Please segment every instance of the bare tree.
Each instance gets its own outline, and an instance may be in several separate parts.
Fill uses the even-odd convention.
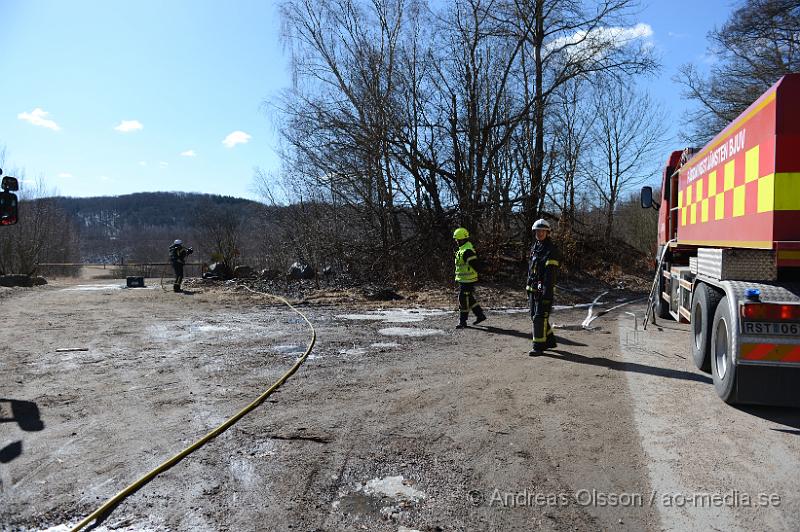
[[[239,261],[243,239],[243,232],[245,217],[240,210],[216,204],[209,199],[205,203],[204,207],[199,210],[196,221],[199,233],[198,237],[200,246],[208,255],[212,261],[223,263],[229,271],[233,271]]]
[[[663,148],[666,118],[664,111],[646,94],[639,93],[622,85],[601,85],[594,93],[593,106],[596,117],[591,133],[593,150],[587,165],[588,178],[601,198],[606,217],[604,235],[607,240],[611,238],[615,211],[622,192],[628,187],[639,184],[653,175],[657,169],[653,162],[655,154]]]
[[[627,25],[636,3],[632,0],[604,0],[593,6],[579,0],[453,0],[429,5],[425,0],[287,0],[281,5],[285,39],[292,52],[294,87],[282,97],[285,178],[292,201],[299,205],[293,214],[310,213],[339,229],[313,246],[295,234],[288,235],[284,242],[351,261],[358,255],[374,269],[389,273],[405,265],[413,275],[418,268],[439,268],[448,253],[452,226],[462,224],[478,235],[485,234],[500,246],[519,241],[519,230],[547,207],[572,221],[577,207],[576,188],[587,124],[575,122],[571,110],[580,100],[580,81],[593,82],[603,76],[621,81],[657,67],[646,41],[650,27]],[[292,227],[312,231],[309,220],[295,219]],[[419,261],[404,261],[407,256],[421,257]],[[327,228],[314,228],[319,236]]]
[[[47,262],[75,262],[79,259],[77,231],[69,218],[52,197],[55,194],[48,190],[42,178],[33,183],[25,179],[24,171],[10,171],[22,181],[19,194],[19,222],[15,225],[0,228],[0,274],[16,273],[30,275],[39,273],[39,264]]]
[[[550,193],[553,202],[558,206],[561,227],[566,230],[572,227],[576,220],[576,190],[580,188],[585,177],[585,160],[590,151],[591,132],[595,117],[591,101],[586,95],[590,91],[589,84],[578,79],[562,85],[556,93],[557,110],[552,120],[552,141],[556,159],[554,171],[555,175]]]
[[[698,145],[703,145],[733,120],[784,74],[800,71],[800,4],[795,0],[746,0],[740,2],[725,24],[709,33],[709,53],[716,59],[706,75],[696,65],[684,64],[675,79],[684,86],[684,97],[696,104],[695,110],[689,113],[686,122],[692,126],[684,133],[687,140]]]
[[[649,46],[642,38],[648,35],[649,28],[641,25],[632,27],[626,25],[632,12],[639,6],[632,0],[603,0],[590,4],[576,0],[512,0],[507,3],[506,17],[509,24],[515,26],[517,34],[525,36],[528,46],[524,49],[526,97],[532,104],[532,143],[529,148],[529,176],[528,199],[525,206],[528,223],[538,216],[538,206],[542,205],[541,197],[545,191],[546,174],[545,120],[555,92],[564,84],[574,79],[589,78],[600,75],[621,77],[650,72],[658,66]]]
[[[296,87],[286,96],[282,105],[288,119],[282,131],[289,146],[293,174],[302,177],[317,195],[323,190],[332,201],[347,205],[358,205],[366,223],[372,225],[383,254],[388,257],[391,247],[401,238],[395,203],[397,183],[396,164],[390,156],[388,131],[393,113],[391,95],[395,91],[397,51],[406,0],[374,0],[364,3],[353,0],[293,0],[282,4],[286,40],[291,46]]]

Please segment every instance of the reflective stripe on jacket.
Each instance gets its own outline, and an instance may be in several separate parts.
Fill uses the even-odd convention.
[[[553,289],[556,282],[557,272],[560,265],[561,255],[557,247],[548,236],[544,241],[535,241],[532,247],[528,273],[528,286],[536,288],[541,282],[541,287],[543,298],[551,301],[553,294]]]
[[[478,274],[474,267],[469,263],[473,260],[477,258],[473,245],[469,242],[466,242],[462,245],[461,245],[455,255],[455,279],[457,282],[468,283],[476,282],[478,279]],[[465,253],[469,250],[472,250],[472,255],[465,259]]]

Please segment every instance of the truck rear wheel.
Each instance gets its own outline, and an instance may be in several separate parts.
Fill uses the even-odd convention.
[[[737,402],[735,393],[736,367],[733,356],[737,348],[737,335],[726,295],[720,300],[713,318],[711,340],[711,366],[713,382],[718,396],[729,405]]]
[[[719,292],[707,284],[699,282],[695,287],[693,294],[691,308],[691,344],[693,360],[697,368],[707,373],[711,371],[710,349],[712,332],[712,324],[719,301],[722,296]]]

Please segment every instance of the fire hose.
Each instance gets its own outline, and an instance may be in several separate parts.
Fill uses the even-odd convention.
[[[221,434],[262,403],[292,376],[306,360],[315,345],[316,339],[316,332],[314,327],[307,317],[283,297],[263,292],[256,291],[244,286],[248,290],[256,294],[263,295],[279,300],[300,316],[307,323],[311,333],[310,341],[303,355],[297,359],[294,365],[266,390],[249,404],[216,428],[195,442],[137,480],[118,493],[72,528],[70,532],[77,532],[105,514],[148,483],[158,475],[175,465],[190,454]]]

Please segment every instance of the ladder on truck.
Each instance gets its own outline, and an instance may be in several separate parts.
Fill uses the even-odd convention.
[[[675,238],[668,241],[664,246],[661,253],[657,266],[652,286],[650,292],[643,322],[643,329],[646,330],[654,305],[661,296],[659,288],[660,284],[660,277],[662,272],[663,262],[670,244],[678,240]],[[655,316],[653,315],[654,323],[655,321]]]

